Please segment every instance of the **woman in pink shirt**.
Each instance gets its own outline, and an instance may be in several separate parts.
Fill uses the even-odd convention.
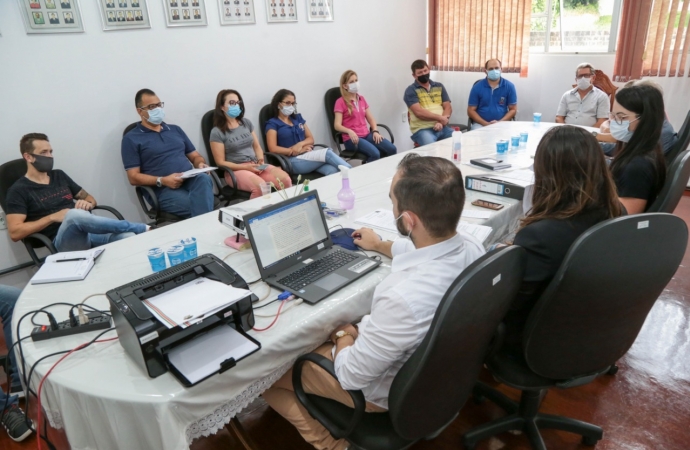
[[[359,94],[359,83],[357,74],[351,70],[346,70],[340,78],[340,88],[341,96],[336,102],[334,108],[335,115],[334,128],[343,134],[344,147],[350,151],[357,151],[367,156],[366,162],[374,161],[380,158],[395,154],[397,150],[394,144],[382,137],[377,129],[377,124],[364,97]]]

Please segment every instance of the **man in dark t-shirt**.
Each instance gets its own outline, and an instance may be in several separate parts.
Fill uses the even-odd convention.
[[[183,172],[196,168],[208,168],[203,157],[195,148],[185,133],[179,126],[167,124],[163,120],[165,116],[164,104],[150,89],[141,89],[135,96],[136,109],[141,118],[141,122],[124,136],[121,145],[121,156],[130,184],[134,186],[151,186],[156,193],[161,209],[183,218],[195,217],[213,210],[213,191],[211,178],[206,174],[199,174],[190,178],[182,178]]]
[[[53,170],[53,151],[46,134],[32,133],[23,136],[20,142],[20,150],[27,163],[27,173],[10,187],[7,194],[7,223],[11,239],[16,242],[34,233],[42,233],[52,240],[58,252],[84,250],[144,232],[148,229],[145,224],[100,217],[89,213],[96,205],[96,200],[61,170]]]

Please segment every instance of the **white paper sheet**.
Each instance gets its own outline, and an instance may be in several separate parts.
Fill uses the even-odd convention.
[[[321,162],[326,162],[326,157],[327,149],[320,148],[306,152],[296,156],[296,158],[310,161]]]
[[[482,219],[486,219],[490,218],[492,212],[486,211],[475,210],[469,209],[463,209],[462,213],[462,217],[471,218]]]
[[[84,251],[63,252],[47,256],[44,263],[38,271],[31,279],[31,284],[42,284],[67,281],[77,281],[85,279],[91,269],[95,263],[95,259],[104,251],[103,247]]]
[[[196,382],[219,370],[222,362],[230,358],[238,360],[257,349],[258,345],[249,340],[230,326],[222,325],[214,328],[210,331],[172,349],[168,353],[168,357],[171,364],[192,383]]]
[[[193,169],[183,172],[181,178],[185,179],[194,177],[201,173],[204,173],[212,171],[217,169],[217,167],[205,167],[207,168],[203,168]]]
[[[456,230],[458,231],[462,231],[473,236],[481,242],[483,243],[489,236],[493,230],[492,228],[488,226],[472,224],[467,222],[460,221]]]
[[[517,170],[490,177],[498,180],[506,181],[520,186],[526,187],[534,184],[534,171],[527,169],[522,169],[521,170]]]

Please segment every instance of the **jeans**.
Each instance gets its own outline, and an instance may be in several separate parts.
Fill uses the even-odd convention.
[[[178,189],[171,189],[166,187],[154,188],[159,202],[160,208],[165,211],[183,218],[195,217],[212,211],[214,202],[212,181],[210,176],[204,174],[200,174],[195,177],[186,179]]]
[[[365,137],[361,137],[356,145],[350,140],[344,141],[345,148],[349,151],[359,151],[367,156],[366,162],[371,162],[377,160],[382,157],[390,156],[396,154],[397,150],[394,144],[384,138],[379,144],[375,144],[373,137],[374,133],[370,133]]]
[[[600,147],[601,146],[603,151],[606,156],[612,156],[615,149],[616,145],[615,143],[601,142],[600,143]]]
[[[0,317],[2,324],[6,347],[10,349],[13,343],[11,326],[13,309],[20,294],[21,290],[10,286],[0,285]],[[11,381],[8,385],[15,386],[20,384],[17,368],[14,349],[8,353],[12,369],[10,377]],[[0,389],[0,415],[6,402],[8,407],[17,403],[17,396],[9,396]]]
[[[53,242],[59,252],[85,250],[129,237],[146,231],[146,225],[141,223],[134,223],[122,220],[101,217],[80,209],[72,209],[66,215]]]
[[[289,157],[294,173],[299,174],[304,174],[315,171],[324,175],[330,175],[339,172],[338,166],[341,165],[351,169],[351,165],[333,152],[333,150],[329,148],[326,154],[326,162],[312,161],[305,160],[294,157]]]
[[[477,122],[472,122],[471,125],[471,130],[476,130],[484,127],[483,126]]]
[[[414,133],[411,137],[412,140],[420,146],[430,144],[443,139],[450,138],[454,130],[452,128],[445,126],[439,131],[434,131],[433,128],[421,129]]]

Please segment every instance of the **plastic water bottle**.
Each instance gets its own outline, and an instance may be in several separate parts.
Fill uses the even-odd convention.
[[[461,140],[462,136],[462,132],[458,131],[454,131],[452,134],[452,159],[455,164],[458,165],[461,163],[461,147],[462,145]]]
[[[339,203],[341,209],[349,210],[354,207],[355,199],[355,195],[354,191],[350,188],[349,179],[349,169],[345,166],[340,165],[339,168],[341,172],[342,182],[342,187],[337,196]]]

